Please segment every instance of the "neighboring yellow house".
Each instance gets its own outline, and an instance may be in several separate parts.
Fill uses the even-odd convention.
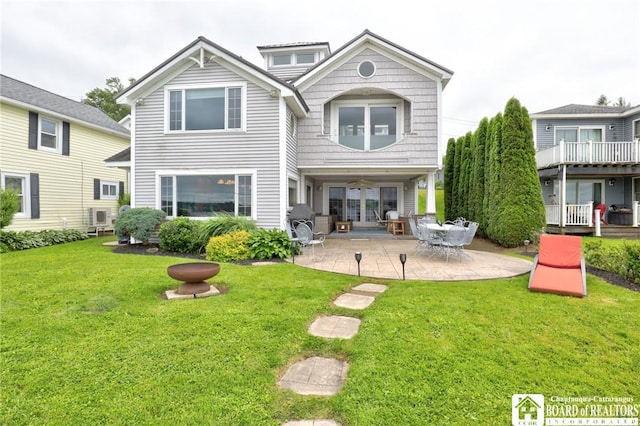
[[[128,192],[128,174],[126,170],[106,166],[104,160],[127,148],[130,143],[130,131],[95,108],[46,91],[0,74],[0,184],[2,188],[12,188],[19,193],[21,201],[20,208],[8,230],[78,229],[84,231],[95,231],[95,225],[109,227],[118,213],[118,199],[121,193]]]

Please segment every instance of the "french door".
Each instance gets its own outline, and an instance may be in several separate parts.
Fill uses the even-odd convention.
[[[375,210],[383,218],[388,210],[397,210],[398,202],[398,187],[329,187],[329,213],[338,215],[338,220],[343,220],[352,221],[354,227],[368,227],[377,225]]]

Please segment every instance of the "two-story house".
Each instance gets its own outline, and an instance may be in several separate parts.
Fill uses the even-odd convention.
[[[118,96],[118,101],[131,104],[131,140],[132,206],[161,208],[169,216],[210,217],[223,212],[253,218],[259,226],[282,228],[289,209],[299,203],[307,204],[318,215],[334,215],[338,220],[351,221],[354,227],[376,226],[376,213],[383,217],[390,209],[406,214],[418,211],[418,182],[426,180],[428,193],[426,212],[435,215],[435,174],[441,167],[445,148],[442,136],[442,92],[452,76],[452,71],[366,30],[332,53],[328,43],[299,43],[259,46],[258,50],[264,59],[264,67],[259,67],[203,37],[198,38],[145,75]]]
[[[593,234],[597,225],[594,212],[595,205],[604,204],[602,211],[606,225],[601,228],[602,235],[638,236],[640,189],[640,105],[632,107],[619,107],[571,104],[531,115],[537,152],[537,168],[546,202],[548,232]]]
[[[106,167],[104,160],[129,146],[130,134],[128,130],[94,107],[60,96],[6,76],[0,75],[0,183],[2,188],[10,188],[18,193],[20,201],[19,209],[7,230],[77,229],[96,232],[96,226],[108,227],[118,212],[118,198],[127,188],[127,171]]]

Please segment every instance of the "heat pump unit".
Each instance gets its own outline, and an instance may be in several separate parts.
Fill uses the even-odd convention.
[[[92,208],[89,208],[89,226],[105,226],[110,225],[110,209],[102,207],[96,207]]]

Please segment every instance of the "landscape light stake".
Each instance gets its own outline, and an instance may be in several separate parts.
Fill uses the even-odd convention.
[[[403,280],[405,280],[405,264],[407,259],[407,255],[403,253],[399,255],[400,260],[402,264],[403,274]]]
[[[355,258],[357,262],[358,266],[358,276],[360,276],[360,262],[362,258],[362,253],[360,252],[356,252],[355,254]]]

